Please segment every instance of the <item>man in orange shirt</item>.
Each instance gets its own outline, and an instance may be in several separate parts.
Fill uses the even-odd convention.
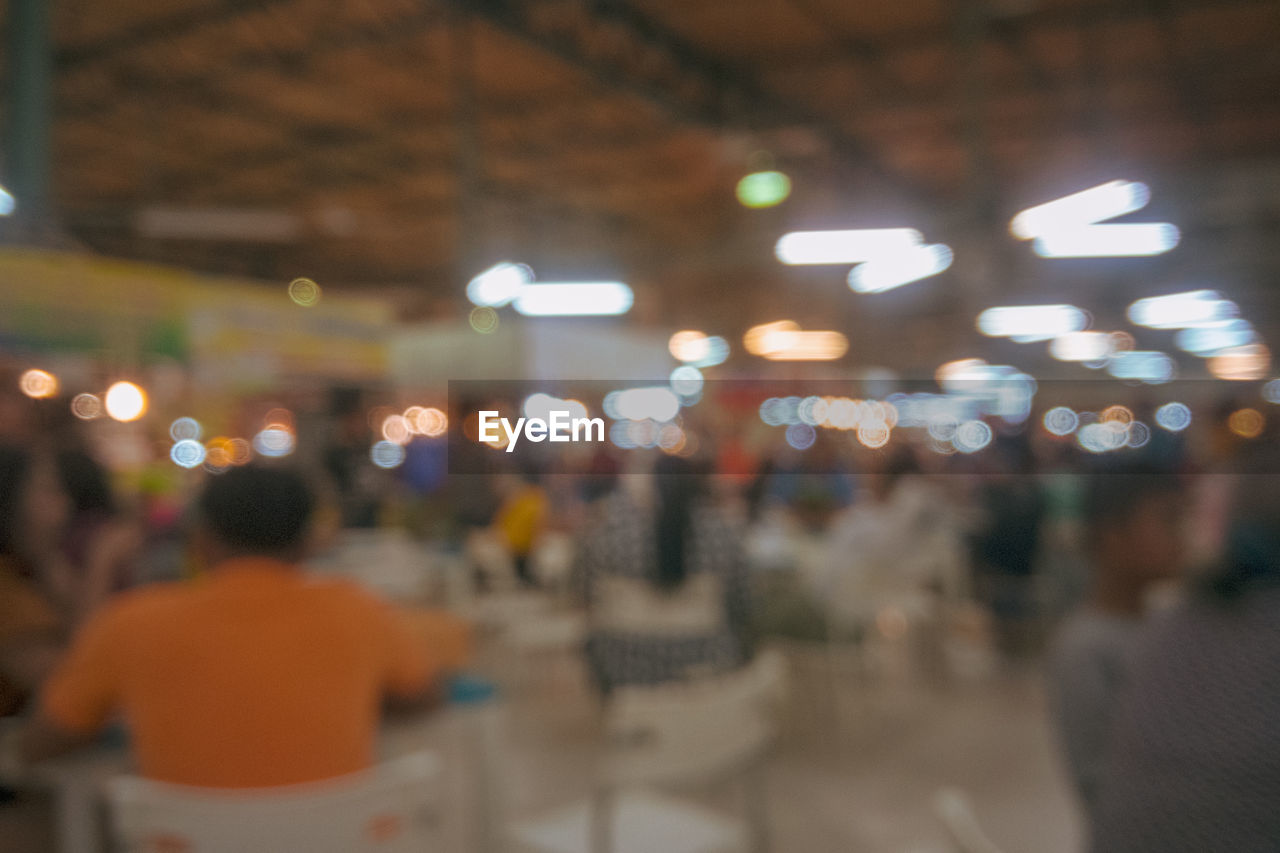
[[[120,598],[88,622],[45,687],[23,746],[28,761],[60,752],[121,714],[128,727],[140,772],[149,778],[188,785],[243,788],[295,784],[353,773],[372,764],[382,699],[389,695],[407,698],[427,693],[436,674],[460,663],[466,646],[465,627],[442,616],[435,653],[400,613],[350,583],[313,579],[298,569],[315,500],[301,477],[288,471],[248,465],[212,478],[198,502],[200,521],[196,545],[210,571],[193,583],[148,587]]]

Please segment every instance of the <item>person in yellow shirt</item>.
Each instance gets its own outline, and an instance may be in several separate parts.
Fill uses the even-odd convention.
[[[515,483],[496,514],[495,525],[501,538],[511,552],[517,577],[525,586],[537,586],[537,580],[534,576],[531,561],[532,552],[544,527],[548,510],[548,501],[545,491],[540,485],[536,474],[526,473]]]
[[[24,739],[24,757],[33,760],[62,751],[122,714],[141,774],[160,781],[210,787],[247,788],[304,783],[356,772],[372,764],[381,702],[387,695],[409,697],[426,693],[441,674],[460,665],[467,649],[465,625],[441,614],[428,632],[377,598],[350,583],[310,578],[299,567],[315,500],[302,477],[288,470],[246,465],[212,478],[198,501],[199,527],[194,546],[210,569],[194,582],[148,586],[120,597],[89,620],[46,685]]]

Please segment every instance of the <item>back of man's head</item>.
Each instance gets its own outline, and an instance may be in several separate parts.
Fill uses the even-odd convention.
[[[198,506],[203,532],[222,550],[230,554],[260,555],[288,559],[301,557],[315,503],[314,495],[303,477],[292,470],[254,465],[248,465],[231,469],[210,479],[199,499]]]

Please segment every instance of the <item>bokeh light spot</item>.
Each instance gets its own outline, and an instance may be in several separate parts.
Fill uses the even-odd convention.
[[[105,408],[108,415],[117,421],[126,422],[137,420],[147,411],[147,398],[144,390],[132,382],[120,381],[111,385],[106,394],[105,401]]]
[[[19,381],[19,386],[23,394],[34,399],[42,399],[54,396],[58,390],[58,381],[55,375],[47,371],[36,369],[29,369],[22,374]]]
[[[803,423],[789,425],[785,433],[785,439],[788,445],[797,450],[805,450],[812,446],[816,439],[816,432],[812,426]]]
[[[198,440],[202,434],[202,428],[198,421],[190,417],[180,417],[171,423],[169,433],[172,439],[176,442],[184,440]]]
[[[1228,425],[1232,432],[1241,437],[1250,439],[1255,438],[1262,434],[1265,423],[1263,416],[1256,409],[1246,408],[1235,411],[1231,414],[1228,421]]]
[[[1181,402],[1170,402],[1157,409],[1155,416],[1157,424],[1162,428],[1171,432],[1179,432],[1185,429],[1191,424],[1192,414],[1189,408]]]
[[[95,395],[87,393],[83,393],[75,396],[72,400],[70,406],[73,415],[82,420],[91,420],[103,416],[103,404],[101,399]]]
[[[1044,413],[1043,424],[1047,432],[1057,436],[1064,436],[1073,433],[1079,424],[1079,418],[1073,410],[1064,406],[1057,406]]]
[[[309,278],[300,277],[293,280],[288,287],[289,298],[296,304],[303,307],[311,307],[319,302],[321,295],[321,289],[315,281]]]
[[[499,324],[499,316],[493,308],[486,306],[481,306],[473,309],[469,315],[469,325],[477,332],[483,334],[489,334],[495,331]]]
[[[405,456],[405,450],[401,445],[394,442],[384,440],[375,443],[372,447],[370,453],[370,458],[375,465],[384,469],[392,469],[403,463]]]
[[[434,407],[424,407],[417,415],[415,419],[416,431],[427,437],[439,437],[446,432],[448,425],[448,419],[443,411]]]
[[[253,449],[260,455],[271,458],[283,457],[293,452],[295,445],[294,436],[288,431],[275,426],[262,429],[253,439]]]
[[[189,438],[185,438],[175,442],[170,451],[170,457],[173,462],[182,468],[191,469],[197,467],[206,460],[206,449],[199,441]]]
[[[963,423],[958,426],[952,441],[957,450],[966,454],[976,453],[989,445],[993,437],[992,428],[982,420],[971,420]]]

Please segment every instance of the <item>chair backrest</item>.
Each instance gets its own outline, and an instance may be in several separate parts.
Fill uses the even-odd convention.
[[[607,782],[614,785],[710,782],[740,770],[762,756],[776,734],[776,709],[785,693],[785,662],[781,654],[772,650],[759,654],[749,666],[725,675],[649,687],[623,687],[610,697],[606,710],[607,757],[604,770]]]
[[[342,532],[339,542],[331,552],[310,562],[316,572],[347,578],[392,600],[421,601],[431,580],[431,554],[404,531],[393,529],[347,529]]]
[[[531,557],[535,576],[541,584],[553,589],[562,589],[568,585],[573,565],[575,550],[573,538],[564,532],[556,531],[546,531],[539,536]]]
[[[249,853],[260,850],[275,853],[418,853],[431,848],[436,816],[433,809],[438,801],[439,761],[430,753],[413,753],[383,764],[366,773],[316,784],[274,789],[210,789],[168,784],[130,776],[111,779],[106,786],[112,814],[112,827],[119,849],[128,853]]]
[[[476,530],[469,534],[464,543],[464,555],[470,565],[484,576],[490,588],[501,591],[512,589],[518,587],[513,556],[506,542],[489,530]]]

